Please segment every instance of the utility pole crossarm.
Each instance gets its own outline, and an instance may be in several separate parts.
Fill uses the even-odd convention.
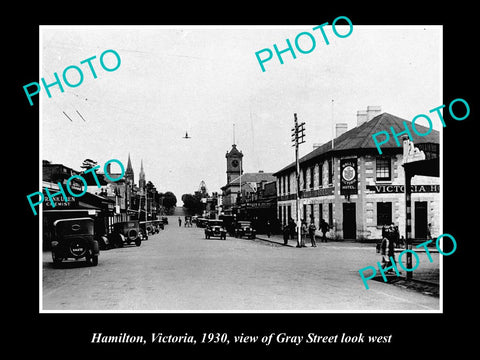
[[[304,135],[305,127],[304,129],[305,121],[299,124],[297,119],[297,115],[298,114],[294,113],[294,128],[292,128],[292,138],[293,146],[295,146],[296,170],[296,179],[297,189],[296,196],[297,230],[297,247],[302,246],[301,241],[301,223],[300,200],[300,174],[299,155],[298,151],[299,145],[305,142],[304,140],[305,134]]]

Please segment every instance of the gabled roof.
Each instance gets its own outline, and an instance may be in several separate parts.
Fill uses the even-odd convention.
[[[439,132],[433,129],[427,136],[418,136],[412,129],[412,122],[387,113],[383,113],[370,120],[348,131],[334,139],[334,144],[333,153],[344,152],[358,153],[361,151],[368,150],[379,154],[374,141],[372,135],[378,132],[385,131],[389,133],[389,141],[381,146],[382,152],[386,149],[402,152],[402,145],[398,146],[392,133],[391,128],[398,134],[405,131],[404,121],[408,126],[412,137],[415,144],[426,143],[439,143]],[[304,163],[332,152],[332,141],[329,141],[299,159],[300,163]],[[272,174],[273,176],[295,167],[295,161],[287,166]],[[416,123],[415,127],[419,133],[426,133],[429,129]],[[378,142],[385,140],[385,135],[378,135]],[[398,140],[402,144],[401,135]]]
[[[246,183],[257,183],[257,184],[263,181],[267,182],[276,181],[275,175],[274,177],[272,173],[257,172],[259,173],[245,173],[233,179],[227,184],[221,187],[222,191],[230,187],[231,186],[239,186],[240,182],[240,177],[241,179],[242,186],[245,186]]]
[[[233,144],[231,149],[229,153],[228,151],[225,156],[228,157],[234,156],[243,157],[243,153],[237,149],[236,144]]]
[[[247,183],[259,183],[263,181],[276,181],[276,178],[274,177],[272,173],[269,173],[260,172],[256,173],[246,173],[233,179],[228,185],[238,185],[240,182],[240,178],[242,184]]]

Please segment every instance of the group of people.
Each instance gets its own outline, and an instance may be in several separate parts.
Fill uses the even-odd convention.
[[[316,248],[315,232],[317,229],[313,218],[312,217],[309,226],[304,218],[301,222],[300,235],[300,242],[296,247],[306,247],[305,240],[307,236],[310,238],[311,246]],[[284,244],[287,245],[289,238],[292,239],[296,238],[297,234],[297,226],[293,218],[290,218],[283,228],[283,236]],[[327,242],[326,234],[330,229],[330,225],[322,218],[319,225],[320,230],[322,233],[321,242]]]
[[[192,217],[190,216],[185,216],[184,227],[192,227]],[[182,223],[182,220],[180,216],[179,215],[178,220],[179,227],[181,227]]]
[[[395,247],[399,245],[400,239],[398,227],[392,223],[389,225],[384,225],[382,228],[382,240],[377,248],[377,252],[380,252],[382,259],[382,269],[392,266],[391,258],[395,263]],[[386,273],[394,270],[389,269]]]

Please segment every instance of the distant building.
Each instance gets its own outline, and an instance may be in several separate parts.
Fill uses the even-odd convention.
[[[318,229],[321,217],[333,227],[328,236],[345,239],[377,239],[381,237],[382,227],[393,222],[399,227],[400,234],[405,236],[405,196],[404,192],[405,174],[402,164],[403,156],[403,147],[398,145],[392,135],[387,144],[382,145],[383,155],[379,154],[373,141],[372,134],[392,127],[397,134],[405,130],[403,121],[411,127],[411,122],[387,113],[380,113],[380,107],[369,107],[366,111],[358,111],[357,116],[357,126],[347,132],[345,124],[337,124],[337,137],[321,145],[316,144],[311,152],[300,159],[300,202],[301,218],[309,221],[313,219]],[[429,231],[438,235],[440,230],[440,177],[416,176],[412,180],[412,234],[414,238],[425,239]],[[295,162],[274,173],[277,180],[277,217],[284,225],[290,217],[296,220],[296,179]],[[439,131],[432,130],[427,136],[419,137],[412,131],[415,146],[428,152],[434,157],[439,158]],[[427,133],[427,128],[415,125],[420,133]]]

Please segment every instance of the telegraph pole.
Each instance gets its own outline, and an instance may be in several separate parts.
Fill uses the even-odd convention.
[[[301,222],[300,199],[300,173],[299,154],[298,150],[299,148],[299,144],[305,143],[304,138],[304,127],[305,123],[303,122],[299,124],[297,119],[297,115],[298,114],[294,113],[294,128],[292,128],[292,141],[295,147],[296,169],[296,183],[297,187],[296,196],[297,230],[297,247],[300,247],[301,243]]]

